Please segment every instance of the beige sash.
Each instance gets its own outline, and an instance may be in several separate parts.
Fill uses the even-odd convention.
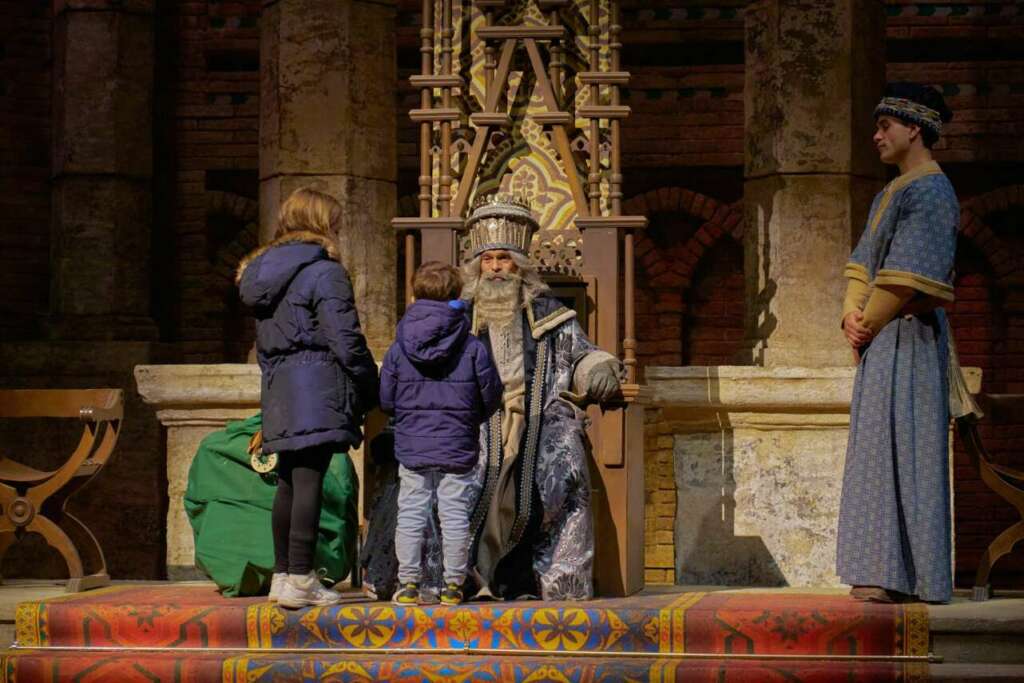
[[[968,388],[960,365],[951,327],[947,324],[947,329],[949,356],[948,365],[949,404],[950,418],[958,419],[972,414],[975,420],[980,420],[984,415]]]

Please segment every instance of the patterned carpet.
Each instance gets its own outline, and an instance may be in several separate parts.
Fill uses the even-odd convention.
[[[206,586],[168,585],[111,588],[18,606],[15,635],[19,648],[3,658],[3,681],[281,681],[304,680],[357,681],[647,681],[692,680],[725,681],[827,681],[841,675],[849,680],[920,680],[927,674],[927,664],[840,660],[809,660],[807,656],[927,656],[928,624],[925,606],[860,604],[840,595],[723,592],[650,595],[575,603],[509,602],[476,603],[456,608],[437,606],[407,608],[356,600],[327,608],[285,612],[261,599],[227,599]],[[687,656],[801,656],[805,659],[664,659],[681,653]],[[126,651],[120,648],[154,648],[162,651]]]
[[[380,655],[351,656],[328,654],[309,655],[263,654],[224,657],[211,654],[188,657],[170,654],[27,654],[5,658],[2,681],[32,682],[129,683],[173,682],[276,683],[303,681],[323,681],[351,683],[428,681],[450,683],[476,682],[559,683],[687,682],[728,683],[833,683],[840,680],[864,683],[927,680],[927,664],[898,664],[886,662],[848,663],[808,661],[776,662],[722,660],[676,661],[653,659],[601,660],[590,658],[513,657],[491,658],[428,655],[388,657]]]

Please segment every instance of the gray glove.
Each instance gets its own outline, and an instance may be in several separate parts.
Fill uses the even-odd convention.
[[[619,363],[615,361],[607,361],[596,365],[590,370],[588,378],[587,397],[596,402],[606,402],[616,395],[620,391],[619,372]]]

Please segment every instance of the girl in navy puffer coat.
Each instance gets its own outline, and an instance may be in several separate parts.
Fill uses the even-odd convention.
[[[397,604],[418,603],[423,530],[436,505],[441,527],[445,585],[440,601],[457,605],[462,600],[461,587],[466,577],[469,546],[469,515],[472,504],[473,472],[479,454],[479,426],[500,404],[503,390],[499,374],[484,344],[469,333],[470,325],[463,302],[456,300],[461,290],[461,279],[456,268],[435,261],[422,264],[412,280],[416,299],[398,325],[397,338],[385,356],[381,374],[381,409],[395,415],[395,454],[399,464],[400,485],[395,547],[399,565],[398,578],[403,587],[393,597]]]
[[[360,328],[348,275],[339,261],[333,238],[340,224],[342,207],[330,196],[308,188],[295,191],[281,206],[276,239],[242,260],[237,277],[242,301],[251,307],[257,320],[257,358],[262,371],[261,399],[264,453],[279,453],[278,485],[271,517],[276,559],[270,597],[286,607],[331,604],[341,596],[322,587],[312,567],[319,522],[323,478],[334,453],[360,445],[363,414],[377,404],[377,369]]]

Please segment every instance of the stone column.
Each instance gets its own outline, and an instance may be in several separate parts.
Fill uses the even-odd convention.
[[[340,199],[346,212],[340,238],[342,260],[351,275],[363,329],[376,358],[380,359],[393,338],[395,319],[397,238],[389,223],[396,213],[397,143],[395,84],[396,75],[395,4],[392,0],[343,0],[325,3],[318,0],[266,0],[261,21],[260,166],[260,241],[267,241],[273,233],[279,204],[296,188],[310,184]]]
[[[53,194],[51,311],[53,336],[63,339],[156,339],[156,329],[150,316],[149,252],[152,221],[152,134],[154,27],[154,0],[54,0]]]
[[[872,112],[884,85],[884,9],[881,0],[757,0],[748,4],[745,14],[746,75],[745,80],[745,270],[747,281],[747,340],[753,364],[769,366],[838,366],[851,364],[850,351],[838,329],[845,281],[841,274],[850,251],[865,222],[873,194],[881,188],[882,168],[870,138],[874,128]]]

